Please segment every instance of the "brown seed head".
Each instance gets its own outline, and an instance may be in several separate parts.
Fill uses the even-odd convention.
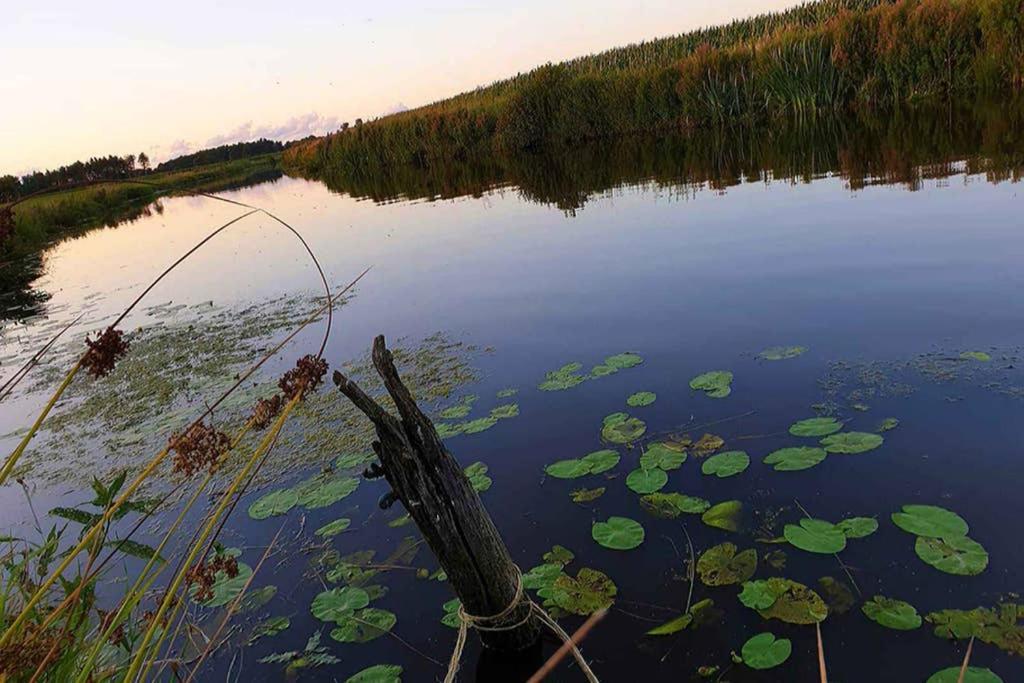
[[[271,422],[280,412],[284,404],[283,398],[280,394],[276,394],[269,399],[259,399],[253,409],[252,420],[254,429],[261,430],[267,427]]]
[[[130,344],[125,340],[121,331],[115,329],[111,326],[98,336],[95,341],[87,337],[86,342],[88,349],[81,363],[92,376],[97,378],[105,376],[113,370],[118,359],[126,353]]]
[[[223,572],[227,578],[235,578],[239,572],[236,558],[223,555],[218,555],[208,562],[201,562],[190,569],[186,577],[187,584],[196,586],[194,597],[197,602],[206,602],[213,598],[212,588],[217,578],[218,572]]]
[[[211,473],[215,471],[220,458],[230,448],[230,438],[224,433],[204,423],[198,423],[189,428],[185,433],[173,435],[170,441],[173,452],[174,472],[180,472],[189,477],[199,470],[208,469]]]
[[[307,355],[297,360],[296,367],[286,372],[281,378],[278,385],[285,397],[290,400],[297,396],[303,396],[308,392],[314,391],[322,381],[328,367],[327,363],[324,359],[311,355]]]

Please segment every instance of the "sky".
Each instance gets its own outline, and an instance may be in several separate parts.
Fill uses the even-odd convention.
[[[48,0],[5,7],[0,34],[0,174],[49,168],[91,156],[145,152],[156,161],[210,146],[265,136],[283,140],[327,132],[358,117],[367,119],[406,107],[415,107],[546,63],[790,6],[794,0],[534,0],[487,4],[448,0],[377,0],[357,2],[350,0],[177,0],[171,3],[100,0]]]

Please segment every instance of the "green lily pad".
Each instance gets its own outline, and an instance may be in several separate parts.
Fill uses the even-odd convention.
[[[646,424],[640,419],[629,416],[624,413],[616,413],[605,418],[602,427],[601,435],[604,440],[616,443],[628,443],[639,439],[646,431]]]
[[[791,359],[799,356],[808,351],[808,348],[803,346],[773,346],[765,349],[758,354],[758,358],[771,361],[775,361]]]
[[[826,459],[827,455],[825,449],[809,447],[789,447],[774,451],[764,458],[763,463],[771,465],[777,471],[798,471],[811,468]]]
[[[702,520],[705,524],[712,527],[734,532],[739,529],[742,512],[742,503],[736,499],[715,504],[703,513]]]
[[[440,622],[448,627],[456,629],[460,627],[461,619],[458,612],[461,606],[461,602],[457,597],[444,603],[442,607],[444,614]],[[524,588],[525,586],[525,576],[524,574]]]
[[[579,459],[569,459],[553,463],[545,467],[545,472],[552,477],[563,479],[572,479],[582,477],[590,474],[590,466],[586,463]]]
[[[504,388],[496,393],[497,398],[509,398],[516,395],[518,393],[518,389],[514,388]]]
[[[851,454],[863,453],[877,448],[882,445],[884,440],[882,436],[874,433],[860,432],[841,432],[824,437],[820,442],[828,453]]]
[[[322,526],[315,531],[315,535],[326,538],[332,537],[347,530],[351,525],[351,519],[347,518],[340,518]]]
[[[741,603],[750,608],[755,610],[766,609],[772,606],[775,602],[778,596],[772,589],[767,580],[760,580],[756,581],[748,581],[744,582],[743,587],[738,597]]]
[[[1008,602],[999,604],[993,608],[979,607],[969,610],[943,610],[928,614],[926,620],[935,626],[934,632],[936,636],[954,639],[964,639],[975,638],[1017,656],[1024,656],[1024,626],[1021,622],[1024,618],[1024,606]]]
[[[608,357],[604,360],[603,364],[618,369],[626,369],[634,367],[642,363],[643,361],[642,357],[637,354],[629,352],[625,352]]]
[[[889,417],[881,421],[877,427],[876,431],[880,433],[892,430],[899,426],[900,422],[897,418],[893,417]]]
[[[556,391],[569,389],[585,381],[585,377],[577,372],[582,368],[582,364],[574,362],[565,365],[554,371],[546,373],[545,380],[539,385],[539,389],[543,391]]]
[[[690,446],[689,450],[695,457],[700,458],[706,457],[723,446],[725,442],[721,437],[710,433],[705,433],[701,438]]]
[[[857,539],[866,537],[871,535],[878,529],[879,525],[877,519],[866,517],[855,517],[842,520],[835,525],[848,539]]]
[[[789,433],[794,436],[801,437],[821,437],[833,434],[841,430],[844,425],[833,417],[815,417],[799,421],[790,426]]]
[[[731,385],[733,378],[733,373],[726,371],[710,371],[694,377],[689,384],[691,389],[704,391],[707,396],[713,398],[726,398],[731,392]]]
[[[620,462],[620,456],[617,451],[609,449],[604,449],[589,453],[580,459],[588,468],[590,474],[599,474],[613,469]]]
[[[630,472],[626,479],[626,484],[630,489],[639,494],[648,494],[658,491],[664,487],[668,481],[668,475],[663,470],[657,469],[646,469],[640,468]]]
[[[973,360],[981,362],[988,362],[992,360],[991,356],[988,353],[979,351],[965,351],[960,354],[960,358],[966,360]]]
[[[267,494],[258,499],[251,504],[248,510],[249,517],[256,520],[261,520],[285,514],[291,510],[298,502],[298,495],[294,489],[281,489]]]
[[[324,480],[316,485],[302,488],[299,496],[298,503],[303,506],[310,509],[316,509],[329,506],[343,499],[355,491],[359,484],[359,479],[352,477],[333,477]]]
[[[224,571],[218,571],[215,576],[215,580],[211,587],[213,595],[208,601],[199,603],[205,607],[218,607],[226,605],[234,600],[242,591],[253,574],[253,570],[249,565],[240,562],[237,566],[239,571],[235,577],[228,577]],[[191,586],[190,595],[194,596],[196,592],[196,586]]]
[[[476,492],[480,493],[489,490],[492,484],[492,479],[486,474],[489,469],[487,465],[481,462],[476,462],[466,467],[464,471],[471,485]]]
[[[684,463],[687,457],[686,452],[673,449],[662,443],[655,443],[648,446],[640,458],[640,466],[645,469],[660,469],[665,471],[669,471],[677,469]]]
[[[776,639],[775,635],[766,631],[751,638],[742,646],[741,653],[744,664],[753,669],[762,670],[773,668],[782,664],[788,659],[792,651],[792,642],[787,639]]]
[[[578,489],[571,492],[570,495],[571,500],[575,503],[580,504],[592,502],[600,497],[605,493],[606,489],[604,486],[591,489]]]
[[[564,567],[564,563],[553,562],[535,566],[524,574],[522,579],[524,588],[531,590],[538,590],[542,588],[551,586],[557,577],[562,574]]]
[[[632,394],[628,397],[626,403],[631,407],[641,407],[649,405],[655,402],[656,398],[656,394],[652,392],[643,391]]]
[[[546,563],[560,564],[564,566],[572,562],[575,557],[573,552],[561,545],[554,545],[551,550],[545,553],[542,557]]]
[[[657,517],[674,519],[683,514],[701,514],[711,507],[710,503],[704,499],[677,493],[663,493],[659,492],[642,496],[640,500],[641,506],[645,511]]]
[[[516,417],[520,414],[519,405],[514,403],[498,406],[490,411],[490,417],[498,419],[507,419]]]
[[[352,643],[364,643],[376,639],[391,630],[397,621],[395,614],[389,611],[375,608],[366,608],[357,611],[339,621],[337,627],[330,632],[331,638],[339,642]]]
[[[465,403],[461,403],[443,410],[439,414],[439,418],[446,420],[453,420],[462,419],[468,416],[473,406]]]
[[[619,369],[605,364],[600,364],[593,367],[586,377],[590,379],[595,379],[619,372]]]
[[[351,469],[358,467],[362,467],[374,461],[377,457],[372,453],[347,453],[338,457],[335,462],[335,468],[341,470]]]
[[[766,619],[776,618],[787,623],[807,625],[823,621],[828,615],[828,607],[817,593],[804,585],[788,579],[774,577],[769,579],[744,583],[744,588],[740,595],[740,602],[755,609]]]
[[[959,536],[939,539],[919,536],[915,543],[915,552],[923,561],[937,569],[946,573],[964,576],[971,576],[981,574],[987,566],[989,559],[989,555],[982,545],[965,536]]]
[[[709,615],[712,611],[714,603],[712,599],[706,599],[698,602],[691,607],[689,611],[658,626],[648,631],[645,635],[659,636],[675,634],[689,627],[698,625],[705,620],[705,615]]]
[[[357,587],[347,586],[342,588],[337,588],[324,591],[317,595],[311,604],[311,612],[314,617],[323,621],[339,623],[346,617],[358,610],[368,606],[370,599],[366,591]]]
[[[929,505],[904,505],[901,512],[891,514],[891,519],[900,528],[915,535],[933,538],[948,538],[967,535],[969,527],[966,521],[954,512],[941,507]]]
[[[1002,678],[987,668],[969,666],[964,674],[963,680],[960,677],[961,667],[952,667],[941,670],[929,677],[926,683],[1004,683]]]
[[[553,583],[553,598],[556,605],[567,612],[585,616],[610,606],[614,601],[614,597],[617,593],[617,587],[608,576],[601,572],[590,568],[584,568],[579,570],[575,578],[565,574],[558,576]]]
[[[706,475],[712,475],[722,478],[733,476],[741,473],[749,467],[750,461],[749,457],[745,451],[727,451],[712,456],[705,460],[702,465],[702,473]]]
[[[347,679],[344,683],[401,683],[401,675],[404,669],[400,666],[394,665],[379,664],[364,669]]]
[[[696,565],[697,573],[704,584],[710,586],[720,586],[744,583],[755,573],[757,566],[757,552],[753,548],[737,553],[737,547],[733,544],[728,542],[713,547],[701,554]]]
[[[290,618],[282,616],[276,616],[263,621],[255,625],[248,640],[248,644],[252,644],[261,638],[274,636],[286,630],[290,627]]]
[[[802,519],[799,525],[787,524],[784,529],[784,536],[789,543],[798,548],[812,553],[831,554],[838,553],[846,547],[847,537],[838,527],[824,520],[810,519]]]
[[[461,424],[463,434],[476,434],[487,430],[497,424],[499,418],[492,416],[488,416],[475,419]]]
[[[862,611],[868,618],[885,627],[896,630],[913,630],[919,628],[922,623],[922,619],[915,608],[908,603],[898,600],[876,595],[869,601],[862,604]]]
[[[463,424],[441,423],[435,423],[435,428],[439,437],[445,439],[453,437],[463,433]]]
[[[592,537],[601,546],[615,550],[629,550],[637,547],[643,542],[645,535],[643,527],[637,522],[628,518],[614,516],[603,522],[595,522],[592,527]]]

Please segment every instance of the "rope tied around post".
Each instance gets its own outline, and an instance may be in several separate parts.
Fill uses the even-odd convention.
[[[541,607],[524,592],[521,570],[516,565],[516,592],[514,598],[507,607],[494,615],[484,616],[470,615],[461,604],[458,611],[459,627],[456,643],[445,678],[443,683],[454,683],[459,668],[469,629],[473,628],[479,631],[496,632],[514,630],[522,626],[531,618],[535,616],[566,644],[570,644],[572,654],[589,683],[599,683],[599,681],[568,633]],[[524,604],[529,607],[524,617],[515,623],[503,625],[499,623],[511,615],[514,611]]]

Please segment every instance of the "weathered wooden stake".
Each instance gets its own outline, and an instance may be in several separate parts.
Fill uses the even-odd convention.
[[[333,374],[335,385],[373,422],[379,440],[373,446],[395,497],[402,502],[447,574],[450,583],[469,615],[489,616],[503,613],[517,598],[518,571],[494,524],[458,463],[446,450],[431,421],[420,409],[399,376],[383,336],[377,336],[373,345],[372,360],[399,412],[400,420],[391,415],[354,383],[339,372]],[[488,626],[506,627],[521,624],[509,630],[478,630],[484,646],[508,652],[523,650],[537,641],[540,629],[539,621],[530,612],[530,605],[524,601],[499,622]]]

